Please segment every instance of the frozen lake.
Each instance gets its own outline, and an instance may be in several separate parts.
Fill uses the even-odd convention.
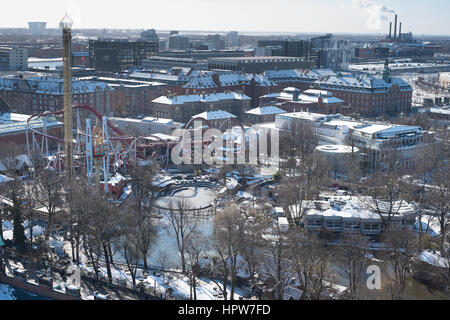
[[[181,267],[180,257],[177,246],[176,240],[171,236],[168,233],[171,227],[170,222],[164,212],[161,212],[163,217],[159,222],[158,239],[151,253],[148,257],[148,263],[154,265],[160,265],[159,257],[162,252],[166,252],[171,259],[170,267],[177,268]],[[193,208],[202,208],[212,204],[215,197],[214,190],[202,187],[188,187],[187,189],[179,192],[170,197],[163,197],[157,200],[157,204],[162,207],[167,207],[170,201],[175,201],[179,199],[185,199],[191,202]],[[201,218],[198,227],[198,231],[207,237],[211,235],[213,231],[212,221],[213,217],[211,216],[207,218]]]
[[[209,188],[201,187],[187,187],[182,190],[177,192],[172,196],[168,196],[162,197],[157,199],[156,204],[161,207],[168,207],[168,204],[172,201],[176,201],[179,199],[184,199],[190,201],[192,204],[193,208],[202,208],[207,206],[211,204],[214,199],[215,195],[213,190]]]

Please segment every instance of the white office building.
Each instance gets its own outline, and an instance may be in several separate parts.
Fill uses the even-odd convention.
[[[432,146],[436,141],[434,133],[417,126],[396,125],[387,123],[359,121],[352,118],[336,114],[329,115],[305,112],[297,112],[276,115],[275,128],[280,130],[280,136],[283,132],[295,129],[294,122],[309,123],[318,136],[320,145],[348,145],[350,144],[359,149],[366,168],[372,170],[380,166],[384,166],[383,158],[386,153],[396,151],[396,157],[397,165],[408,168],[414,167],[419,156],[424,152],[425,148]]]
[[[227,33],[226,38],[226,44],[227,48],[231,48],[236,47],[239,45],[238,40],[238,32],[234,31],[231,31]]]
[[[0,47],[0,70],[8,71],[19,70],[26,70],[28,67],[28,54],[27,49],[16,46],[12,47]]]

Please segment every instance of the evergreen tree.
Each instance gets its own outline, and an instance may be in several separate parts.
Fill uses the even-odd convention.
[[[13,208],[12,206],[13,224],[13,239],[14,243],[20,251],[24,251],[25,249],[25,242],[26,240],[22,223],[20,204],[19,200],[18,200],[15,192],[13,192],[12,196]]]

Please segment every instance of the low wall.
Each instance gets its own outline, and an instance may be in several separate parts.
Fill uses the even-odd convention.
[[[22,279],[15,278],[7,276],[4,274],[0,273],[0,283],[4,283],[20,289],[53,299],[58,300],[81,300],[80,298],[55,291],[43,285],[39,285],[28,282]]]

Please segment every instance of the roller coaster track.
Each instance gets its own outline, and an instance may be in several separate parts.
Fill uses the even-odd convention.
[[[111,136],[109,140],[113,141],[126,142],[130,144],[134,141],[141,141],[147,138],[154,138],[160,141],[158,142],[152,142],[142,146],[140,146],[137,148],[160,147],[164,146],[169,147],[177,144],[179,142],[170,142],[166,141],[159,137],[151,134],[142,136],[136,138],[131,136],[127,136],[119,129],[113,125],[108,120],[107,125],[117,136]],[[60,138],[42,132],[33,128],[29,123],[35,118],[36,118],[54,115],[57,116],[61,116],[64,114],[64,110],[58,110],[60,111],[46,112],[39,114],[35,114],[31,116],[27,119],[27,129],[34,133],[36,135],[44,137],[51,140],[59,143],[64,144],[64,140]],[[95,108],[87,105],[75,105],[72,109],[79,109],[86,110],[90,112],[95,115],[98,120],[102,120],[102,114],[98,112]],[[78,133],[82,135],[86,135],[83,131]]]
[[[156,135],[150,134],[137,137],[129,136],[125,135],[122,131],[115,126],[108,120],[106,125],[117,135],[108,137],[110,141],[123,142],[131,145],[136,140],[136,149],[141,151],[148,148],[151,149],[165,147],[169,150],[181,142],[179,141],[167,141]],[[31,131],[34,134],[61,144],[64,144],[64,140],[46,133],[37,130],[30,125],[30,122],[34,119],[49,116],[61,116],[65,113],[63,109],[58,111],[47,111],[43,113],[31,115],[27,120],[26,124],[27,130]],[[88,105],[75,105],[72,109],[79,110],[86,110],[91,113],[100,121],[101,121],[104,116],[93,107]],[[191,124],[195,121],[201,121],[210,126],[210,124],[208,120],[201,118],[193,118],[188,122],[183,131],[182,140],[183,142]],[[220,128],[221,130],[225,123],[235,121],[239,125],[243,132],[245,132],[241,122],[237,119],[225,119]],[[202,137],[201,143],[204,145],[211,143],[212,140],[203,140]],[[78,135],[85,136],[87,135],[83,132],[78,131]],[[155,139],[158,141],[148,142],[149,138]],[[146,139],[145,143],[137,144],[141,142]],[[192,143],[199,143],[197,141],[192,140]]]

